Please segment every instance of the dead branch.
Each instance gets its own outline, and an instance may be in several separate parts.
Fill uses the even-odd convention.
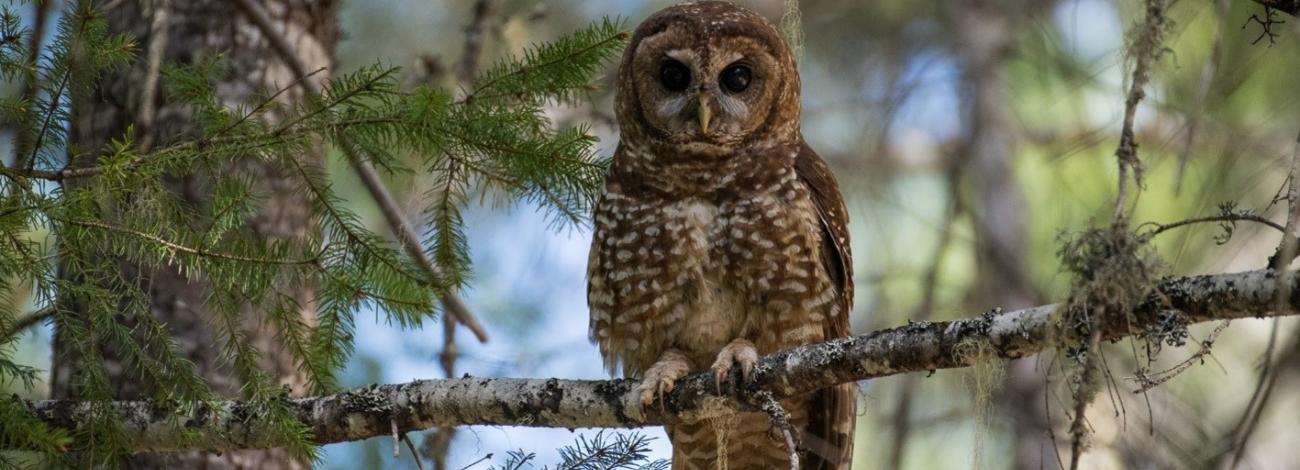
[[[1256,3],[1272,9],[1287,13],[1294,16],[1300,13],[1300,0],[1254,0]]]
[[[340,135],[340,147],[348,161],[378,205],[386,221],[405,250],[425,272],[435,277],[441,276],[441,269],[432,263],[419,243],[419,234],[411,224],[373,166],[358,154],[345,136]],[[272,22],[262,7],[251,0],[236,0],[236,5],[257,27],[269,41],[272,48],[291,70],[295,76],[306,77],[310,72],[294,52],[294,48]],[[480,342],[486,342],[488,338],[486,331],[459,297],[453,292],[441,296],[445,311],[472,332]],[[322,90],[319,82],[311,80],[302,80],[301,84],[311,95],[319,96]]]

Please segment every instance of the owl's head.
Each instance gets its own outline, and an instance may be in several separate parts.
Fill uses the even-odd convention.
[[[789,47],[775,27],[756,13],[728,2],[705,1],[672,6],[655,13],[640,24],[623,56],[619,71],[617,107],[622,138],[626,141],[658,142],[679,146],[690,153],[721,154],[742,146],[787,141],[798,134],[799,106],[799,79]]]

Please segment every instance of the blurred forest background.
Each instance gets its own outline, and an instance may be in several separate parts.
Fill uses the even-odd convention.
[[[1107,222],[1115,195],[1115,158],[1126,88],[1126,30],[1142,17],[1142,2],[1128,0],[950,1],[757,0],[742,2],[778,22],[794,9],[801,15],[804,136],[833,166],[850,207],[858,298],[852,324],[855,334],[916,321],[950,319],[1059,301],[1070,287],[1057,258],[1060,235]],[[1137,138],[1147,177],[1132,219],[1135,225],[1217,214],[1226,207],[1285,221],[1285,204],[1277,204],[1300,127],[1299,36],[1291,17],[1277,12],[1271,25],[1263,7],[1253,2],[1183,0],[1172,3],[1166,45],[1137,118]],[[1300,433],[1294,425],[1300,390],[1300,323],[1293,319],[1237,321],[1216,337],[1212,352],[1182,374],[1143,394],[1132,377],[1138,356],[1127,343],[1107,346],[1113,384],[1089,411],[1094,447],[1083,459],[1085,468],[1217,468],[1227,465],[1263,365],[1276,370],[1274,387],[1240,465],[1244,468],[1288,468],[1300,459]],[[475,272],[463,297],[485,326],[491,341],[480,345],[469,332],[457,328],[453,375],[532,377],[606,378],[596,350],[588,341],[584,277],[590,233],[582,228],[556,228],[534,208],[488,200],[465,214]],[[1050,355],[1011,362],[988,404],[973,399],[989,384],[990,370],[956,370],[863,382],[855,468],[1055,468],[1054,439],[1066,446],[1069,396],[1061,393]],[[340,72],[380,63],[402,66],[407,79],[456,86],[467,40],[481,40],[481,64],[611,15],[635,22],[672,1],[354,0],[343,3],[338,60]],[[411,332],[374,321],[364,313],[358,317],[357,350],[344,376],[344,387],[444,376],[444,332],[439,326]],[[1155,242],[1167,274],[1217,273],[1262,268],[1278,243],[1278,233],[1261,226],[1205,224],[1163,234]],[[539,464],[556,461],[556,448],[594,430],[471,427],[453,433],[444,468],[485,468],[513,449],[539,453]],[[395,458],[388,439],[326,446],[323,468],[416,468],[407,453]],[[612,74],[608,74],[587,108],[554,108],[556,122],[591,124],[607,156],[618,142],[612,111]],[[340,193],[381,232],[382,218],[340,156],[331,163]],[[26,333],[19,360],[48,367],[51,334],[47,327]],[[391,182],[400,199],[417,208],[431,181],[413,174]],[[1172,367],[1198,351],[1194,341],[1187,348],[1166,348],[1152,371]],[[414,439],[424,452],[438,455],[447,435],[432,431]],[[668,457],[663,431],[647,429],[657,455]],[[1216,325],[1193,327],[1192,339],[1204,340]],[[1277,342],[1272,358],[1263,356],[1269,341]]]

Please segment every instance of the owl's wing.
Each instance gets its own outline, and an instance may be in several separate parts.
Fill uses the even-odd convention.
[[[847,313],[852,309],[853,290],[851,250],[849,244],[848,221],[847,210],[836,181],[826,162],[811,149],[807,144],[803,143],[795,162],[796,173],[809,190],[821,222],[822,232],[822,255],[823,261],[838,289],[838,301],[844,314],[832,319],[832,329],[827,337],[841,337],[849,334]]]
[[[796,173],[809,190],[821,222],[822,234],[821,253],[824,264],[838,290],[837,303],[840,308],[826,321],[826,339],[849,336],[849,316],[853,299],[852,261],[849,243],[847,211],[837,184],[826,162],[804,142],[795,162]],[[808,448],[809,462],[805,468],[847,470],[851,467],[853,452],[853,441],[856,418],[856,384],[850,383],[821,390],[814,394],[811,401],[809,434],[803,437],[804,446]]]

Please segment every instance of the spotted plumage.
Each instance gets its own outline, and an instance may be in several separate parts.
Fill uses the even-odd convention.
[[[726,2],[710,1],[672,6],[649,17],[637,29],[619,67],[617,108],[621,137],[595,217],[595,231],[589,263],[590,334],[611,371],[642,379],[643,400],[648,404],[685,374],[712,370],[720,379],[737,366],[745,374],[760,355],[848,334],[848,317],[852,302],[851,261],[844,204],[828,167],[804,142],[799,129],[799,79],[790,50],[774,27],[759,15]],[[729,469],[788,467],[786,450],[764,414],[745,413],[732,417],[684,423],[669,427],[675,469],[716,468],[721,460]],[[855,409],[853,385],[844,385],[783,401],[798,432],[804,468],[849,469]]]

